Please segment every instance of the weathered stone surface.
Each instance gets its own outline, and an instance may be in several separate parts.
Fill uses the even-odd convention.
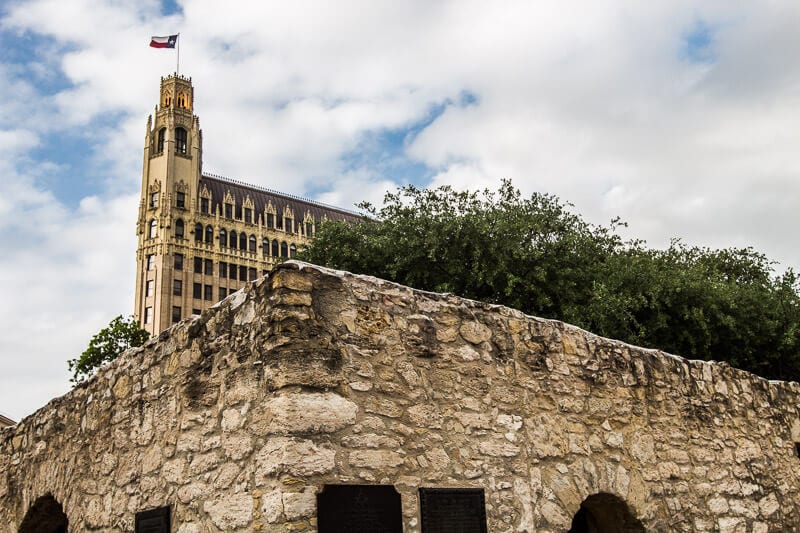
[[[800,384],[768,381],[721,364],[693,361],[600,338],[566,324],[530,317],[513,310],[409,289],[379,280],[288,262],[196,318],[182,322],[141,348],[124,354],[88,381],[12,428],[0,429],[0,533],[15,532],[36,499],[51,493],[68,514],[71,530],[131,530],[135,512],[172,504],[176,531],[315,531],[317,494],[326,483],[393,484],[402,497],[404,532],[420,532],[418,487],[480,487],[486,491],[488,530],[502,532],[566,532],[582,502],[592,495],[619,498],[650,532],[745,532],[792,531],[800,528],[800,490],[795,443],[800,442]]]
[[[278,396],[267,401],[264,408],[271,414],[272,418],[269,428],[272,433],[283,433],[334,432],[355,423],[358,406],[354,403],[337,394],[329,392],[322,393],[308,392],[292,392]]]
[[[256,476],[257,481],[273,474],[285,473],[300,476],[308,476],[330,472],[335,466],[335,450],[321,446],[310,440],[304,440],[282,437],[272,438],[255,456]]]
[[[233,494],[217,500],[208,501],[204,504],[203,509],[209,516],[214,525],[223,530],[231,530],[237,528],[242,528],[248,526],[252,520],[253,510],[253,497],[249,494],[245,493],[243,494]]]

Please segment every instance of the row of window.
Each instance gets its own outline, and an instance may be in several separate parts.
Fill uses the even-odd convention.
[[[176,323],[180,321],[182,317],[182,306],[173,306],[172,308],[171,319],[172,323]],[[150,324],[153,320],[153,308],[149,306],[145,308],[144,320],[144,324]],[[201,314],[199,309],[193,309],[192,313],[197,315]]]
[[[186,197],[185,192],[176,192],[176,207],[181,209],[185,209]],[[158,204],[159,192],[154,192],[150,194],[149,202],[148,204],[149,208],[157,208]]]
[[[220,261],[218,264],[219,268],[219,277],[233,280],[252,281],[256,279],[257,275],[257,269],[253,267],[249,267]],[[213,260],[200,257],[194,257],[194,273],[197,273],[211,276],[214,275]],[[173,266],[175,270],[182,271],[184,267],[184,255],[175,253],[173,260]],[[147,257],[147,270],[153,270],[155,267],[155,255],[150,253]],[[148,280],[145,293],[145,297],[152,295],[152,280]],[[261,274],[266,275],[267,270],[263,270]]]
[[[187,139],[188,137],[186,129],[178,126],[175,130],[175,149],[176,153],[184,155],[187,153]],[[161,154],[163,151],[166,138],[166,128],[161,128],[157,134],[156,153]]]
[[[220,248],[240,249],[255,253],[257,249],[257,241],[255,235],[248,236],[243,232],[239,234],[233,229],[229,235],[224,228],[219,230]],[[280,242],[276,239],[271,242],[268,238],[262,238],[262,245],[263,256],[284,257],[295,258],[298,247],[293,243]],[[204,228],[202,224],[196,223],[194,233],[196,242],[213,243],[214,234],[213,228],[209,225]],[[183,220],[178,219],[175,224],[175,237],[181,239],[185,238],[185,226]],[[148,237],[154,239],[157,235],[157,222],[154,218],[150,224]]]
[[[301,233],[302,229],[300,222],[296,222],[291,218],[269,213],[267,215],[267,229],[275,229],[284,230],[288,233]],[[244,217],[242,218],[242,209],[236,206],[236,219],[240,219],[249,224],[253,223],[253,213],[251,208],[244,208]],[[176,208],[185,209],[186,198],[184,192],[176,192]],[[150,208],[158,208],[158,202],[159,192],[152,192],[148,204]],[[201,198],[201,212],[209,214],[209,198]],[[226,202],[224,209],[225,218],[232,219],[233,205]],[[312,236],[314,229],[314,225],[310,222],[305,222],[305,235]],[[155,218],[151,222],[150,238],[156,237]],[[181,231],[180,236],[183,237],[183,222],[180,218],[176,223],[176,236],[178,229],[178,224],[180,224]]]

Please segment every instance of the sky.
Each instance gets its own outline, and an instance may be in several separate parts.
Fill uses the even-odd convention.
[[[192,77],[203,139],[203,170],[347,208],[365,199],[379,205],[384,193],[402,185],[496,188],[505,177],[527,195],[536,191],[558,196],[591,223],[606,224],[617,216],[628,223],[624,236],[644,238],[651,247],[665,247],[675,236],[690,244],[718,248],[751,246],[777,262],[776,271],[800,267],[796,233],[800,216],[800,3],[795,0],[723,0],[647,2],[619,0],[486,2],[465,0],[284,2],[65,0],[5,0],[0,7],[0,276],[5,304],[0,309],[0,412],[17,420],[69,390],[67,360],[81,354],[91,336],[116,316],[132,314],[135,273],[135,228],[146,120],[157,102],[160,78],[178,69],[176,51],[149,48],[150,36],[180,33],[180,73]]]

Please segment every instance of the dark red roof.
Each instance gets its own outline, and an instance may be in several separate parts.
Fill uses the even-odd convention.
[[[298,221],[302,221],[308,211],[318,223],[325,215],[330,220],[342,220],[347,221],[359,219],[361,215],[347,210],[265,188],[258,187],[220,176],[205,174],[200,178],[200,191],[205,184],[212,196],[211,205],[212,212],[216,212],[217,206],[221,204],[225,194],[229,191],[235,200],[237,208],[241,209],[242,204],[248,195],[254,203],[254,214],[258,216],[264,213],[265,207],[270,201],[278,214],[282,214],[286,206],[293,210]]]

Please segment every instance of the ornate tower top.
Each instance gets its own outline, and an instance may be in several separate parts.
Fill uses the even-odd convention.
[[[161,78],[160,105],[162,109],[169,108],[186,109],[190,114],[193,110],[193,87],[191,82],[191,78],[174,74],[169,76]]]

